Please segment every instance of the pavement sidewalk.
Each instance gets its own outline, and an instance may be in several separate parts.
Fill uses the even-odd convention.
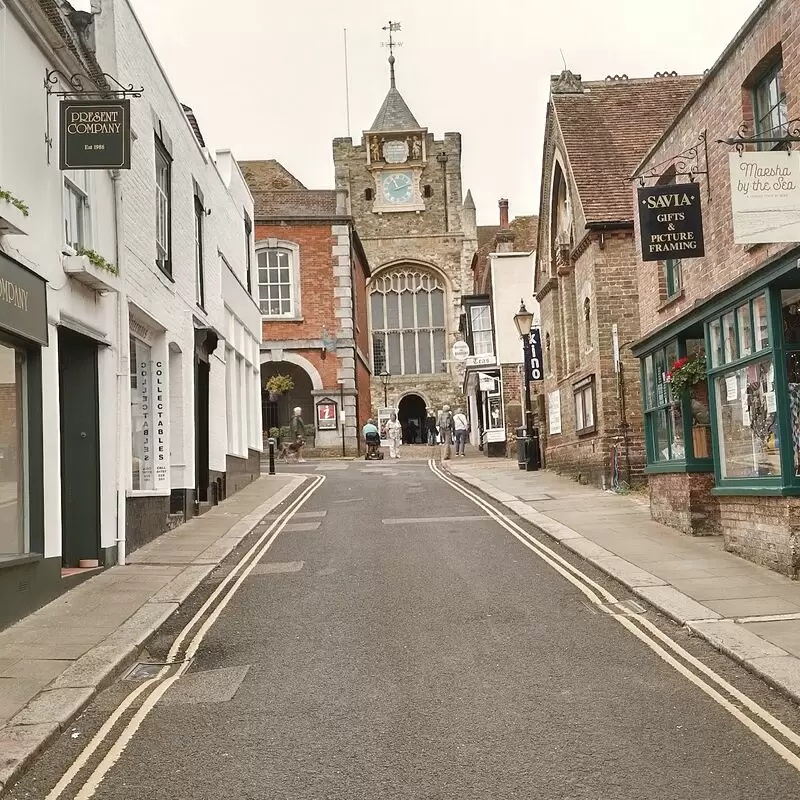
[[[722,537],[690,537],[651,519],[647,497],[618,494],[588,487],[547,471],[520,472],[516,460],[491,460],[483,456],[442,462],[449,472],[491,497],[630,589],[634,593],[788,695],[800,703],[800,583],[724,551]]]
[[[115,566],[90,579],[0,633],[0,794],[4,786],[13,781],[44,746],[70,723],[97,692],[135,659],[145,641],[159,628],[205,578],[269,512],[289,497],[305,480],[304,476],[283,474],[263,477],[204,514],[165,534],[129,555],[127,566]]]

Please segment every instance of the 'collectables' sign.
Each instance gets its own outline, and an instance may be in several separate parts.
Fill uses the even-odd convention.
[[[61,170],[74,169],[129,169],[131,160],[130,145],[131,138],[130,115],[130,100],[97,101],[93,100],[62,100],[60,104],[60,166]]]
[[[800,241],[800,151],[765,151],[765,152],[730,153],[730,168],[734,239],[736,243],[744,244]]]
[[[700,185],[696,183],[687,183],[638,188],[638,201],[642,256],[645,262],[704,257],[704,243],[700,191]]]

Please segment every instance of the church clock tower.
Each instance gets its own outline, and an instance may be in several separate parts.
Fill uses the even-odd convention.
[[[439,410],[443,404],[459,405],[462,392],[463,372],[451,357],[452,344],[460,338],[461,295],[472,293],[471,259],[477,247],[475,208],[470,194],[462,196],[460,133],[447,133],[439,140],[419,123],[396,87],[394,46],[390,39],[390,88],[371,127],[364,131],[358,145],[350,138],[337,138],[333,143],[336,184],[341,210],[352,216],[373,272],[367,290],[371,353],[363,354],[372,373],[371,394],[373,414],[384,406],[384,381],[387,385],[388,407],[399,409],[401,423],[423,422],[425,406]],[[389,32],[399,29],[396,23],[389,23]]]

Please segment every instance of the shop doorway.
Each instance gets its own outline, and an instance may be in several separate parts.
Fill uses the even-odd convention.
[[[77,568],[81,560],[99,560],[100,546],[100,464],[98,363],[97,344],[90,339],[61,327],[58,338],[60,395],[62,542],[62,563],[65,568]]]
[[[407,444],[419,444],[424,443],[424,427],[426,415],[426,405],[424,399],[416,394],[410,394],[403,397],[400,401],[398,411],[398,418],[401,424],[403,433],[403,442]]]

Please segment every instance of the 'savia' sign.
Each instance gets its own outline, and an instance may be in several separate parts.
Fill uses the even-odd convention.
[[[704,257],[704,244],[700,190],[700,185],[696,183],[638,188],[638,200],[642,255],[643,261],[657,261]]]
[[[76,100],[62,100],[60,106],[60,166],[61,170],[74,169],[129,169],[131,133],[130,122],[130,102],[126,100],[98,101]]]

